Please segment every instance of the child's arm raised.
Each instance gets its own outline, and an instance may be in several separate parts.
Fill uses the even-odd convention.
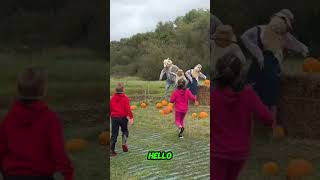
[[[57,116],[56,114],[52,114],[52,116],[50,119],[49,133],[50,139],[50,148],[53,159],[55,161],[55,165],[56,169],[62,173],[64,177],[64,180],[74,180],[74,170],[71,162],[67,155],[64,144],[64,135],[62,126],[61,121]]]
[[[272,114],[270,110],[262,103],[260,99],[253,90],[254,89],[250,88],[250,97],[249,102],[251,107],[250,107],[254,114],[258,115],[260,121],[261,120],[264,124],[272,126],[274,125],[274,119]]]

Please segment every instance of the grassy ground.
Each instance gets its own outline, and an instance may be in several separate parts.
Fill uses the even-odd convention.
[[[210,126],[209,118],[200,120],[191,118],[191,113],[195,112],[197,113],[201,111],[209,112],[209,106],[202,106],[196,107],[191,105],[189,112],[185,120],[186,124],[184,139],[179,139],[177,128],[175,127],[173,113],[166,116],[160,115],[159,110],[155,108],[156,101],[149,101],[150,104],[147,109],[138,109],[134,111],[135,123],[129,130],[129,153],[123,153],[121,147],[121,136],[118,139],[117,149],[119,153],[117,157],[111,158],[111,179],[188,179],[192,178],[199,179],[209,179],[209,140]],[[145,92],[143,91],[148,88],[150,93],[161,98],[164,92],[164,82],[155,81],[149,82],[142,81],[135,78],[127,78],[123,79],[111,79],[111,89],[115,86],[116,82],[124,82],[126,85],[126,91],[130,98]],[[157,151],[156,150],[173,151],[173,159],[169,161],[147,161],[147,155],[148,151]],[[136,102],[131,103],[136,105]]]
[[[33,65],[38,65],[43,66],[48,69],[49,75],[49,85],[48,94],[46,98],[50,106],[58,112],[64,122],[64,128],[66,140],[73,138],[83,138],[89,141],[89,147],[83,151],[71,155],[75,168],[77,180],[100,179],[107,179],[107,164],[109,158],[106,157],[106,147],[100,146],[98,142],[98,136],[100,132],[104,130],[104,123],[102,120],[101,108],[105,108],[105,104],[107,75],[107,64],[104,59],[87,50],[73,50],[61,48],[50,50],[41,54],[39,53],[33,55],[27,54],[0,54],[1,61],[0,64],[0,70],[1,74],[0,79],[1,86],[0,93],[0,116],[2,117],[7,111],[16,94],[15,90],[17,75],[24,68]]]

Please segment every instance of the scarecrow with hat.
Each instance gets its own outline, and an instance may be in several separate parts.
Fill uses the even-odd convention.
[[[264,104],[270,108],[274,114],[275,119],[277,110],[276,106],[279,95],[280,81],[280,76],[282,67],[283,53],[285,49],[294,51],[301,54],[306,57],[309,53],[308,47],[296,39],[290,32],[292,29],[292,24],[294,20],[294,16],[290,10],[286,9],[283,9],[272,16],[268,24],[254,27],[246,31],[241,37],[242,42],[246,48],[252,55],[254,59],[250,66],[247,76],[247,83],[252,84],[254,89],[260,97]]]
[[[204,79],[208,79],[207,78],[201,71],[202,67],[203,66],[199,64],[194,67],[194,68],[189,70],[185,72],[185,76],[186,76],[189,82],[188,83],[188,87],[193,95],[196,96],[197,96],[198,92],[198,83],[200,78]]]
[[[169,92],[171,87],[175,87],[176,77],[175,75],[179,69],[179,67],[178,67],[172,63],[172,61],[168,58],[163,61],[163,63],[164,67],[161,72],[159,80],[163,80],[163,76],[166,75],[166,79],[165,94],[165,99],[169,100],[170,95]]]

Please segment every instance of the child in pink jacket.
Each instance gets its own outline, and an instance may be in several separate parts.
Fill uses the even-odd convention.
[[[216,69],[215,86],[211,93],[211,126],[210,141],[211,176],[214,180],[236,180],[244,165],[249,156],[251,143],[252,114],[257,115],[263,123],[270,126],[274,124],[274,122],[272,114],[255,93],[252,87],[243,85],[238,81],[242,64],[240,60],[234,55],[227,54],[218,60],[215,69]]]
[[[189,99],[196,101],[196,97],[192,95],[191,91],[190,90],[186,88],[186,82],[184,79],[180,79],[177,83],[177,88],[173,93],[170,99],[171,104],[172,103],[175,103],[175,120],[176,124],[180,131],[179,134],[179,138],[183,138],[184,124],[184,120],[185,116],[187,113],[188,109]]]

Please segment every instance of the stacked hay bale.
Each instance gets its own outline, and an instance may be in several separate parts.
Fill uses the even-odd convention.
[[[281,83],[281,96],[279,104],[279,115],[278,119],[282,121],[288,132],[289,136],[297,137],[316,138],[320,138],[320,132],[317,130],[320,126],[320,112],[319,114],[320,106],[320,76],[315,74],[307,74],[303,73],[305,74],[287,75],[282,76]]]
[[[207,87],[203,85],[200,85],[198,88],[198,100],[201,106],[202,105],[210,105],[210,89]]]
[[[316,130],[320,128],[320,76],[316,74],[302,73],[297,73],[295,74],[283,74],[281,78],[281,89],[278,110],[278,121],[283,125],[287,132],[289,137],[308,138],[320,138],[320,131]],[[259,123],[255,122],[255,133],[263,133],[270,132],[270,128],[265,128]]]

